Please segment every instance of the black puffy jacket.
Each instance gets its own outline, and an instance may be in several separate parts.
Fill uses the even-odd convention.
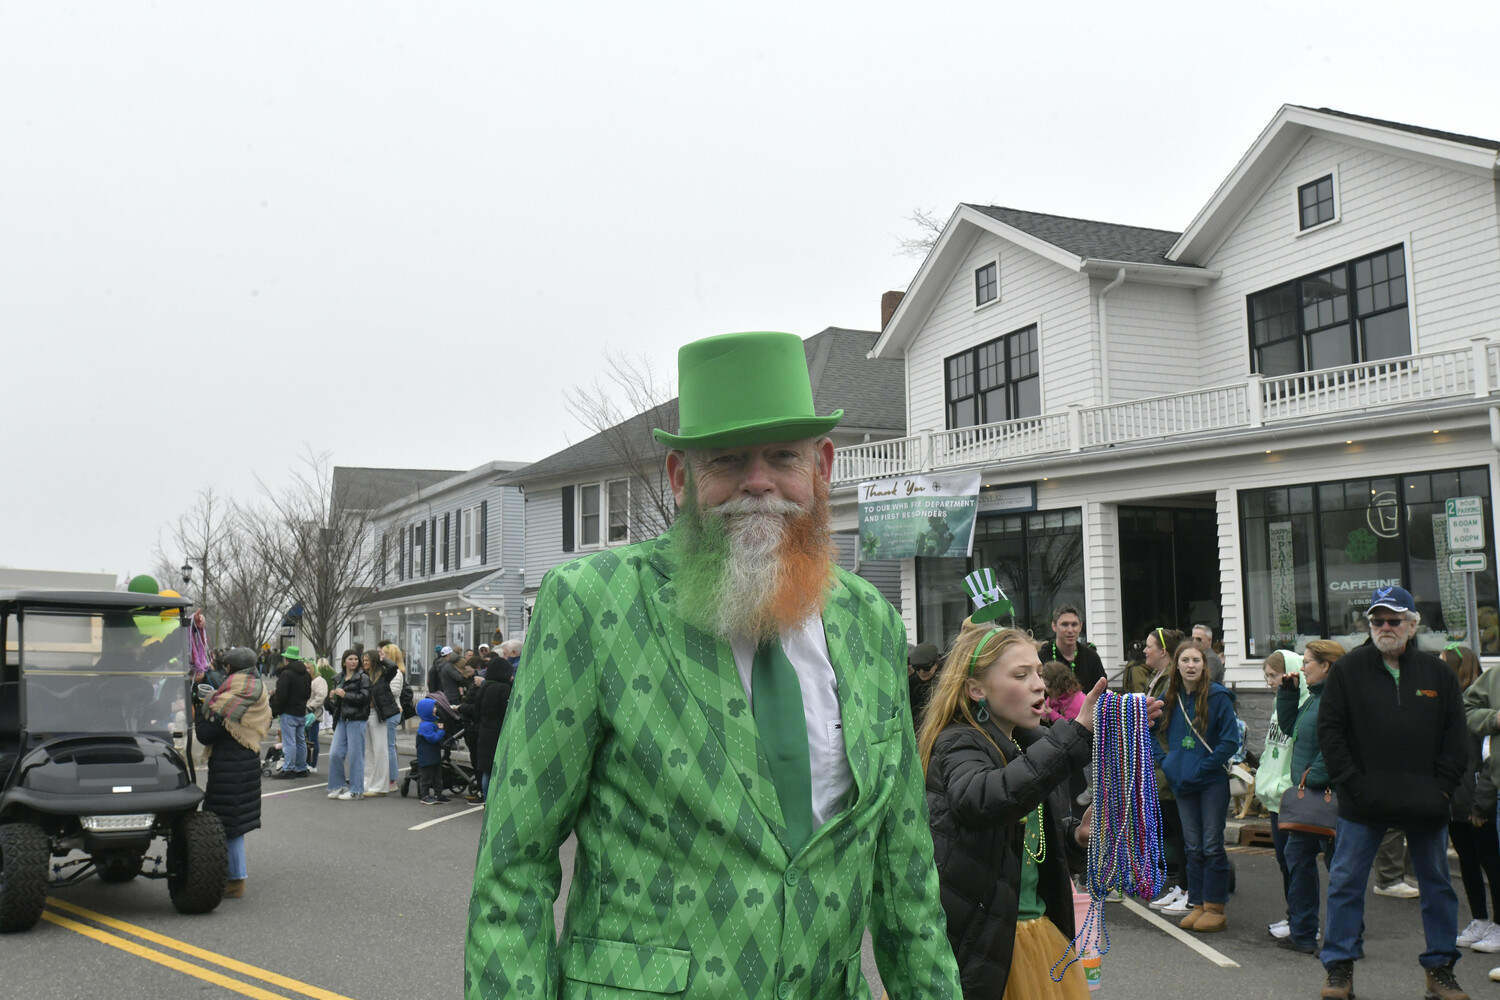
[[[1073,837],[1078,824],[1072,816],[1067,793],[1069,778],[1091,761],[1091,733],[1074,721],[1061,721],[1049,727],[1015,730],[1015,743],[990,722],[984,730],[1005,753],[1004,761],[981,732],[962,720],[949,725],[937,737],[927,772],[926,791],[948,936],[959,966],[965,1000],[1002,1000],[1008,980],[1018,916],[1025,817],[1042,802],[1046,854],[1039,873],[1038,892],[1051,922],[1070,940],[1075,934],[1069,867],[1081,869],[1086,856]]]
[[[203,809],[220,817],[227,839],[240,836],[261,826],[261,775],[259,754],[236,741],[225,728],[220,717],[215,715],[200,715],[195,724],[195,738],[204,746],[212,748],[208,761]]]
[[[391,690],[391,682],[397,667],[390,660],[381,659],[380,674],[370,679],[374,711],[379,721],[384,722],[400,712],[400,706],[396,697]]]
[[[475,713],[478,733],[474,762],[477,774],[486,774],[492,771],[499,737],[512,691],[512,679],[499,679],[501,675],[508,672],[508,663],[506,669],[492,668],[488,674],[489,679],[479,686]]]
[[[307,704],[311,694],[311,677],[308,671],[300,661],[293,661],[284,665],[275,672],[276,682],[270,706],[273,715],[287,714],[297,716],[304,716],[307,712]]]
[[[371,705],[371,680],[362,669],[357,671],[351,676],[341,676],[336,679],[331,690],[341,688],[345,694],[337,700],[337,718],[341,721],[364,721],[369,718]]]

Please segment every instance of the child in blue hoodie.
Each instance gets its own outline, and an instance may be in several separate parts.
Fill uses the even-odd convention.
[[[1190,912],[1180,921],[1181,928],[1204,933],[1223,931],[1227,926],[1224,910],[1229,888],[1230,867],[1223,843],[1230,792],[1226,766],[1239,745],[1238,723],[1233,703],[1236,697],[1225,687],[1211,680],[1202,651],[1191,642],[1182,642],[1173,654],[1162,714],[1155,727],[1158,732],[1165,728],[1165,750],[1154,740],[1158,761],[1175,797],[1187,853],[1186,873]]]
[[[416,712],[421,721],[419,725],[415,742],[417,763],[419,772],[419,792],[422,803],[428,805],[451,801],[443,792],[441,779],[442,763],[441,746],[445,738],[443,726],[435,720],[435,701],[430,698],[423,698],[416,704]]]

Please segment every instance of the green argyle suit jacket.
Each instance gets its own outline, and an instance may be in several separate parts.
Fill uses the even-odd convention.
[[[822,619],[836,676],[846,749],[855,784],[847,807],[794,853],[788,851],[782,813],[729,644],[685,624],[677,612],[666,537],[573,561],[548,573],[541,586],[493,771],[469,914],[465,982],[468,999],[583,997],[867,998],[871,995],[859,968],[863,931],[871,927],[881,979],[893,997],[960,998],[957,969],[946,937],[923,788],[907,703],[904,629],[895,611],[867,582],[840,570]],[[575,869],[560,939],[554,942],[553,904],[560,890],[559,847],[571,832],[578,836]]]

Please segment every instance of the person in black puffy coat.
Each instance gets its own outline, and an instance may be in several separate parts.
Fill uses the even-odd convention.
[[[247,873],[244,835],[261,826],[261,790],[260,745],[269,731],[271,719],[268,688],[258,674],[255,653],[240,646],[226,652],[222,660],[229,672],[211,695],[196,705],[194,735],[207,751],[207,779],[203,803],[204,810],[218,815],[223,825],[228,848],[228,880],[225,891],[226,898],[243,898]]]
[[[481,781],[480,800],[486,798],[499,738],[512,690],[513,672],[509,663],[498,656],[491,660],[484,673],[484,679],[478,690],[475,711],[477,734],[476,754],[474,758],[475,769]]]
[[[1089,825],[1073,817],[1068,794],[1069,780],[1091,762],[1093,708],[1105,686],[1102,679],[1088,692],[1078,718],[1042,726],[1047,704],[1036,646],[1024,632],[968,621],[953,645],[939,675],[918,740],[948,936],[958,963],[965,1000],[999,1000],[1006,995],[1081,1000],[1089,995],[1080,965],[1072,965],[1057,984],[1048,972],[1075,934],[1070,870],[1082,870]]]

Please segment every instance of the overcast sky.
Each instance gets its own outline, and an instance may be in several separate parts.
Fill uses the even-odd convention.
[[[909,3],[683,4],[5,2],[0,5],[0,350],[0,566],[127,573],[148,569],[158,535],[204,486],[247,499],[261,479],[280,484],[306,448],[346,465],[467,469],[492,459],[537,460],[586,435],[562,405],[569,388],[599,379],[605,350],[645,355],[674,375],[676,347],[701,335],[776,328],[808,336],[830,325],[875,329],[881,292],[907,286],[920,262],[894,253],[917,207],[947,216],[961,200],[1176,230],[1184,229],[1284,102],[1320,106],[1482,136],[1500,136],[1500,94],[1493,55],[1500,22],[1495,2],[1414,6],[1409,2],[1242,4],[1222,19],[1215,4],[923,4]]]

